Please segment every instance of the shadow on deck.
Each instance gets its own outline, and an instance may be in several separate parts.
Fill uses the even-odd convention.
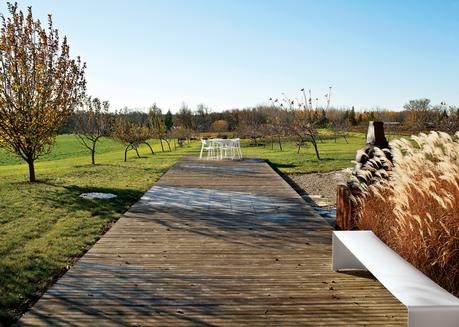
[[[216,162],[191,158],[183,158],[149,190],[36,304],[20,321],[18,325],[34,325],[47,324],[73,326],[88,325],[182,325],[211,326],[234,325],[378,325],[407,325],[406,309],[393,296],[368,274],[360,275],[331,272],[331,227],[278,175],[265,163],[257,159]]]

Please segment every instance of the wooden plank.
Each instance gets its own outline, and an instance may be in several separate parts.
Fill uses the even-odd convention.
[[[27,326],[48,325],[97,326],[132,325],[216,326],[239,325],[264,326],[288,326],[407,325],[406,308],[398,301],[368,273],[349,274],[331,272],[331,227],[278,175],[265,163],[259,160],[229,161],[200,161],[192,156],[181,160],[172,168],[127,212],[114,225],[23,317],[17,324]]]

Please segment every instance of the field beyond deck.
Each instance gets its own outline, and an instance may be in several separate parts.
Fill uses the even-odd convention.
[[[133,325],[137,326],[160,325],[188,325],[211,326],[234,325],[327,325],[407,325],[407,310],[381,284],[367,276],[331,272],[331,227],[314,212],[289,185],[264,162],[256,159],[215,162],[189,157],[181,160],[171,169],[125,214],[113,226],[35,305],[19,322],[20,325]]]

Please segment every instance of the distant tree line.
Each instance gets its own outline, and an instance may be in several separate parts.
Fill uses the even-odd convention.
[[[320,161],[319,144],[326,138],[342,138],[347,142],[348,133],[353,130],[365,131],[369,121],[379,120],[392,123],[390,128],[400,132],[417,132],[435,129],[453,133],[459,130],[459,108],[442,103],[438,105],[432,105],[428,99],[411,100],[404,107],[403,111],[378,110],[358,112],[352,106],[349,110],[330,107],[330,92],[326,96],[326,105],[320,107],[316,98],[314,107],[311,98],[304,97],[305,101],[294,101],[285,97],[281,100],[270,98],[271,104],[258,106],[253,108],[236,109],[213,113],[207,106],[200,104],[194,111],[185,104],[173,115],[169,110],[165,115],[157,105],[151,106],[147,112],[126,109],[112,113],[98,109],[95,111],[105,118],[99,120],[103,125],[84,138],[79,136],[80,140],[88,140],[93,142],[89,145],[81,142],[91,151],[94,163],[95,140],[101,136],[112,136],[126,146],[126,153],[132,149],[138,154],[137,147],[141,144],[147,144],[148,138],[157,138],[160,142],[162,151],[171,151],[171,143],[182,145],[185,140],[202,137],[212,133],[226,138],[229,134],[252,140],[253,145],[269,142],[272,149],[276,146],[282,152],[284,140],[293,140],[297,146],[297,154],[305,146],[312,146],[317,157]],[[81,117],[87,114],[86,121],[95,124],[97,116],[90,107],[89,111],[77,110],[71,114],[61,129],[61,133],[75,133],[81,136]],[[103,103],[93,98],[93,107],[100,107]],[[327,129],[327,133],[319,133],[320,129]],[[111,121],[114,127],[109,127],[107,121]]]
[[[381,121],[398,123],[403,131],[412,132],[426,131],[433,129],[454,132],[459,129],[459,107],[444,104],[432,105],[429,99],[410,100],[404,107],[404,111],[396,111],[383,109],[367,110],[358,112],[353,108],[337,108],[331,107],[327,109],[323,107],[312,108],[305,108],[300,105],[287,108],[276,103],[269,105],[262,105],[251,108],[235,109],[218,112],[211,112],[207,106],[200,104],[194,111],[185,104],[173,115],[170,111],[162,115],[162,124],[167,131],[177,128],[182,128],[195,133],[220,133],[233,132],[246,137],[254,139],[272,134],[274,136],[286,136],[284,129],[291,129],[292,124],[301,110],[302,119],[310,122],[317,128],[327,128],[338,133],[353,130],[359,130],[359,126],[366,127],[369,121]],[[133,109],[125,108],[121,110],[129,119],[141,124],[145,124],[150,120],[151,113]],[[64,134],[74,133],[77,122],[78,110],[67,118],[58,132]],[[118,113],[112,112],[107,114],[114,118]],[[164,131],[157,134],[162,136]]]

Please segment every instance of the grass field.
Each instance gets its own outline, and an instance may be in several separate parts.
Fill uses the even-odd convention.
[[[356,150],[362,147],[365,143],[363,134],[357,133],[351,133],[347,144],[343,138],[337,139],[336,144],[334,140],[324,140],[322,144],[319,140],[318,144],[321,160],[317,160],[314,150],[312,146],[301,148],[300,154],[297,154],[297,146],[292,142],[283,143],[283,151],[279,151],[278,145],[274,142],[274,150],[271,150],[271,144],[269,140],[262,146],[257,147],[249,146],[247,140],[243,151],[245,155],[249,155],[258,156],[267,160],[275,168],[284,173],[302,173],[323,172],[336,170],[352,166],[351,161],[355,159]]]
[[[124,150],[121,145],[107,138],[98,147],[96,157],[97,166],[90,165],[90,153],[82,148],[73,135],[61,135],[50,153],[36,163],[37,179],[41,182],[34,184],[27,183],[28,172],[26,165],[12,155],[0,149],[0,322],[7,324],[13,321],[72,263],[74,259],[89,249],[117,217],[124,212],[170,167],[183,155],[199,152],[200,143],[196,142],[172,152],[160,153],[159,141],[153,141],[156,155],[152,156],[147,148],[141,148],[142,158],[137,158],[131,151],[128,161],[124,162]],[[251,147],[246,140],[243,145],[244,155],[254,155],[267,159],[272,166],[286,173],[298,173],[334,170],[350,166],[356,150],[364,144],[363,134],[354,134],[347,145],[342,138],[336,141],[330,140],[318,144],[323,160],[317,162],[312,148],[304,149],[298,156],[294,143],[284,144],[284,151],[272,150],[269,143],[259,147]],[[111,200],[92,200],[80,199],[79,194],[89,191],[99,191],[117,194],[118,198]]]

